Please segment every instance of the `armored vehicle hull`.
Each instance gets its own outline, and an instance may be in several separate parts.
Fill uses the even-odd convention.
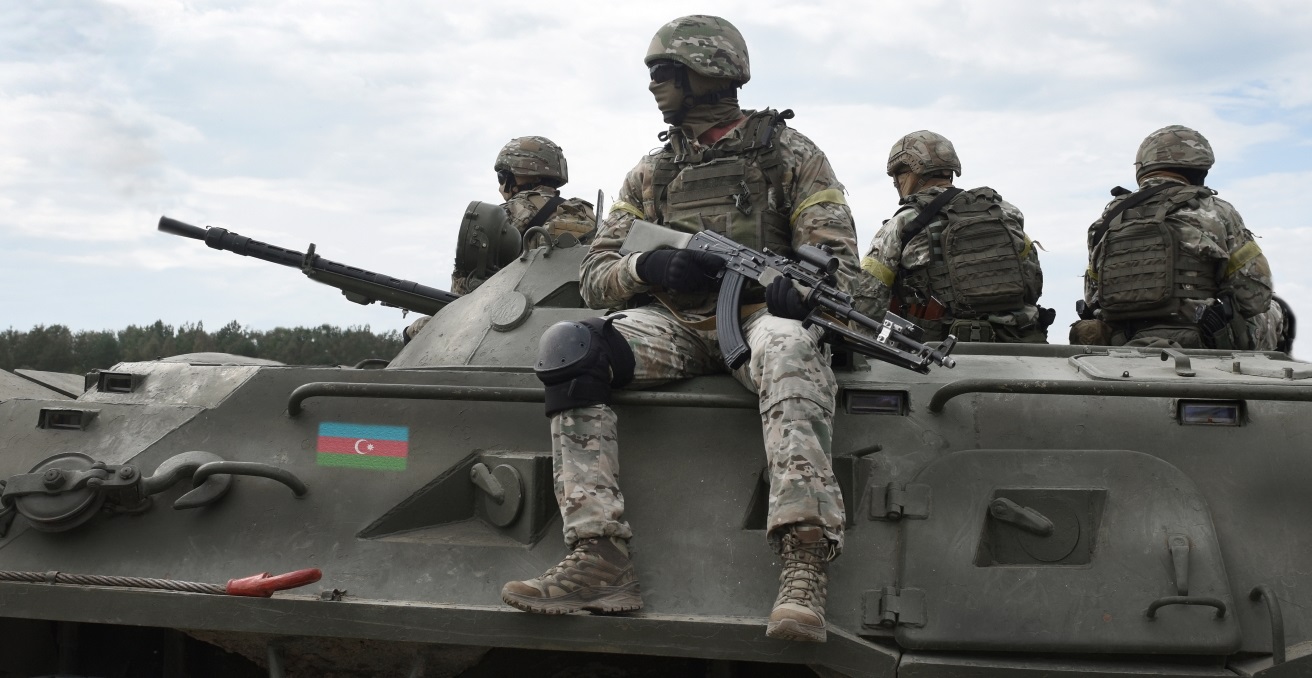
[[[1076,346],[961,345],[956,369],[920,374],[854,358],[841,365],[833,452],[848,511],[847,548],[830,569],[827,643],[788,643],[763,636],[779,568],[766,542],[764,464],[756,399],[725,375],[616,396],[627,509],[645,608],[627,616],[535,616],[500,604],[502,583],[534,576],[564,557],[541,387],[531,371],[539,333],[552,322],[595,314],[578,306],[578,248],[536,249],[439,313],[385,370],[195,362],[124,363],[98,375],[75,401],[27,392],[0,401],[0,473],[19,513],[0,542],[0,571],[42,575],[0,582],[0,610],[11,638],[8,665],[79,675],[496,675],[511,666],[518,675],[775,675],[787,669],[829,676],[1287,676],[1312,674],[1312,455],[1308,454],[1312,367],[1279,354],[1107,349]],[[83,507],[84,494],[42,492],[30,478],[79,456],[157,479],[172,460],[197,452],[248,465],[211,475],[194,464],[142,506],[110,497],[101,509]],[[290,572],[320,569],[318,583],[262,597],[142,588],[140,578],[219,584],[259,572]],[[199,665],[185,655],[209,652],[158,629],[175,629],[243,656]],[[144,647],[163,653],[149,671],[122,667]],[[67,583],[55,573],[98,575],[104,579]],[[230,485],[196,501],[215,477]],[[169,509],[186,496],[197,508]]]

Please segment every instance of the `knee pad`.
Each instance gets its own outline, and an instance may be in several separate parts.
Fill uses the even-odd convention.
[[[541,337],[535,373],[545,386],[546,416],[551,416],[563,410],[609,403],[611,387],[623,387],[634,377],[635,357],[625,337],[611,324],[622,315],[576,321],[560,322],[547,329]]]

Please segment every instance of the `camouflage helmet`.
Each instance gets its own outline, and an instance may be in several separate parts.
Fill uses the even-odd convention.
[[[1140,145],[1136,158],[1136,178],[1140,178],[1151,171],[1166,168],[1188,168],[1206,171],[1213,166],[1215,159],[1214,153],[1207,139],[1197,131],[1180,125],[1172,125],[1160,129],[1150,134]]]
[[[693,15],[676,19],[661,27],[651,41],[644,62],[649,66],[656,60],[668,59],[682,64],[693,71],[705,77],[730,79],[740,86],[750,80],[750,70],[747,46],[739,30],[725,19],[707,15]]]
[[[559,180],[561,185],[568,183],[568,168],[562,149],[552,141],[543,136],[527,136],[513,139],[504,146],[498,154],[494,166],[494,172],[508,171],[519,176],[534,176]]]
[[[893,145],[888,158],[887,172],[890,177],[906,172],[922,175],[949,170],[959,176],[961,172],[961,164],[952,143],[946,137],[930,131],[922,130],[905,135]]]

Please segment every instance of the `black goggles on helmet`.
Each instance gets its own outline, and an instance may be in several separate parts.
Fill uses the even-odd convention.
[[[652,63],[649,67],[649,73],[652,82],[657,83],[665,82],[676,79],[683,70],[685,68],[683,64],[670,60],[660,60]]]

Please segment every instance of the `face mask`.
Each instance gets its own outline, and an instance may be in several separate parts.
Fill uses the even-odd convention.
[[[683,106],[685,95],[673,79],[661,82],[650,82],[649,89],[653,95],[666,123],[677,126],[682,120],[684,111]]]

